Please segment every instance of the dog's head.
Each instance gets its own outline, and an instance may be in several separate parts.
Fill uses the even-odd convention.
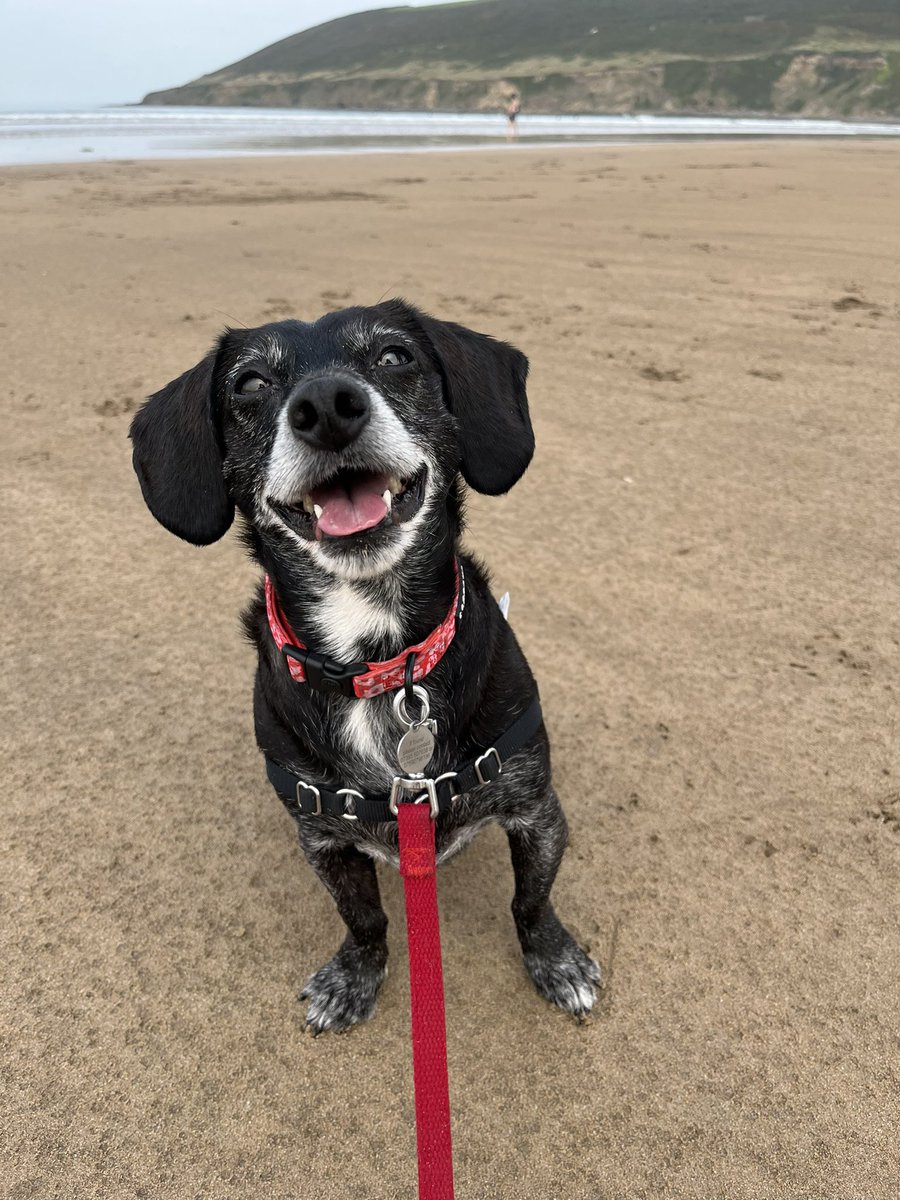
[[[331,573],[348,578],[372,577],[393,568],[416,539],[429,513],[444,504],[459,473],[477,491],[495,496],[508,491],[528,467],[534,446],[525,390],[527,359],[512,346],[452,323],[437,321],[399,300],[368,308],[350,308],[311,323],[284,321],[249,330],[227,330],[203,361],[149,398],[131,423],[134,463],[146,503],[158,521],[177,536],[199,545],[213,543],[230,528],[236,505],[256,529],[290,541]]]

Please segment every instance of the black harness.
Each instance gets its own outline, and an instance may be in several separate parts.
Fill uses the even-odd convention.
[[[478,786],[495,781],[502,775],[503,764],[529,741],[541,726],[543,719],[539,697],[536,695],[527,710],[496,741],[473,759],[436,779],[427,779],[422,776],[396,776],[391,792],[367,797],[354,788],[344,787],[334,791],[308,783],[295,773],[266,756],[267,777],[293,817],[326,815],[372,823],[396,820],[397,804],[405,797],[406,802],[429,802],[434,816],[446,810],[457,795],[465,794]]]

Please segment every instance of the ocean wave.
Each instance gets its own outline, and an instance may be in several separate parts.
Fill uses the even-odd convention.
[[[63,112],[16,112],[0,114],[0,164],[81,161],[89,155],[96,159],[199,157],[291,153],[339,153],[385,150],[432,150],[505,144],[505,120],[502,113],[366,112],[280,109],[135,107]],[[799,118],[667,116],[659,115],[525,115],[519,121],[518,145],[711,138],[822,137],[900,137],[900,124]]]

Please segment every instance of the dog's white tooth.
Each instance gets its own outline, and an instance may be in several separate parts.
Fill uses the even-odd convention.
[[[302,498],[303,509],[308,513],[313,513],[313,504],[311,496],[308,494],[304,494]]]
[[[382,498],[386,506],[389,510],[391,508],[393,495],[389,487],[384,492]]]
[[[388,484],[388,491],[394,495],[398,494],[402,489],[402,485],[397,476],[394,475],[390,477]]]
[[[322,506],[314,503],[313,508],[314,514],[317,520],[322,517],[323,510]]]

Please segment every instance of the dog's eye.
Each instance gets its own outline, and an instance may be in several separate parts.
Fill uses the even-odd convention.
[[[377,361],[377,366],[397,366],[406,365],[412,362],[412,357],[404,348],[396,346],[391,346],[382,351]]]
[[[269,381],[258,375],[252,374],[248,374],[239,379],[235,388],[236,394],[242,396],[251,395],[266,389],[271,386]]]

